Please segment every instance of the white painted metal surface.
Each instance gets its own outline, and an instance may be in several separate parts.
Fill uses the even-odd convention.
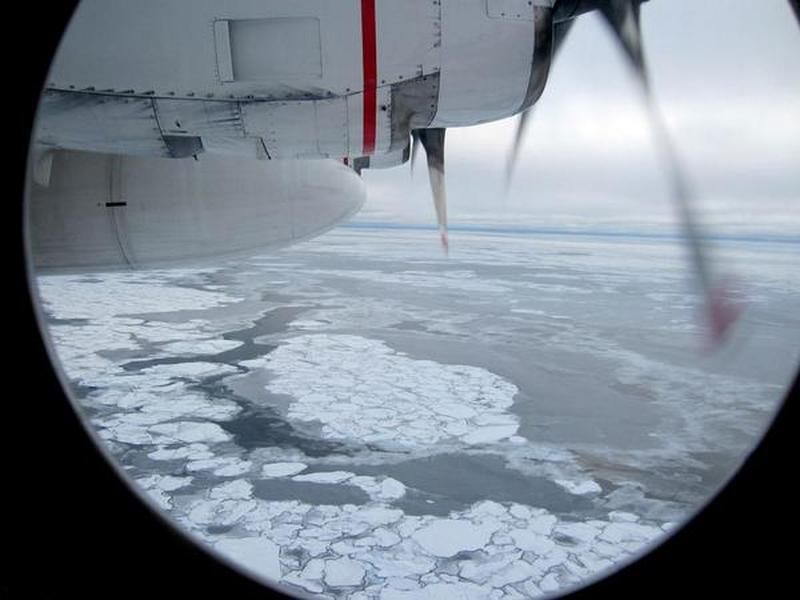
[[[378,61],[379,85],[389,85],[423,75],[437,73],[440,67],[441,49],[440,45],[441,9],[439,3],[432,0],[376,0],[377,21]]]
[[[441,127],[470,125],[500,119],[514,114],[523,102],[530,75],[534,38],[533,23],[524,20],[491,18],[488,13],[486,0],[442,0],[442,39],[440,89],[437,113],[432,126]],[[532,14],[533,6],[526,6]]]
[[[211,94],[217,98],[278,95],[282,97],[289,89],[301,93],[318,88],[340,95],[361,88],[361,38],[358,0],[225,0],[171,0],[167,2],[156,0],[82,0],[59,49],[49,79],[51,86],[59,88],[131,89],[137,92],[153,91],[157,95],[174,94],[179,97],[192,93],[201,98]],[[289,73],[275,73],[266,81],[223,81],[217,70],[215,23],[222,20],[282,19],[313,19],[318,21],[322,54],[322,76],[315,75],[305,78]],[[298,48],[288,46],[277,56],[270,57],[269,64],[293,63]]]
[[[365,187],[360,177],[337,161],[264,161],[202,157],[200,161],[105,155],[66,151],[54,151],[48,186],[32,183],[28,206],[31,255],[36,268],[52,270],[81,270],[168,266],[188,262],[194,263],[273,250],[318,235],[355,213],[365,200]]]
[[[533,6],[553,3],[549,0],[228,0],[139,0],[83,0],[57,54],[43,99],[37,143],[42,147],[178,158],[199,152],[267,159],[351,158],[397,151],[407,134],[411,115],[420,115],[413,126],[447,127],[473,124],[508,117],[520,110],[529,84],[534,41]],[[423,92],[401,95],[400,88],[423,78],[430,82]],[[397,97],[410,104],[398,106]]]

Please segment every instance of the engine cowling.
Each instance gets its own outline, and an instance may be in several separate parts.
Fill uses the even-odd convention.
[[[370,155],[372,167],[397,165],[412,129],[467,126],[508,117],[528,108],[542,91],[550,59],[548,40],[552,29],[554,0],[352,0],[345,2],[278,0],[194,0],[172,1],[82,0],[56,56],[42,96],[36,139],[42,147],[109,153],[181,158],[200,153],[270,159],[359,158]]]
[[[283,247],[320,234],[354,214],[363,204],[366,192],[362,180],[353,170],[334,160],[294,161],[267,161],[232,159],[206,155],[197,160],[111,155],[72,151],[55,151],[39,159],[47,163],[49,174],[33,178],[28,197],[28,236],[33,266],[44,271],[101,270],[193,264],[240,255],[250,255]]]

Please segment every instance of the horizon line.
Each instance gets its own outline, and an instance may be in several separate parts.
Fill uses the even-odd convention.
[[[522,226],[503,224],[494,225],[488,224],[465,224],[448,224],[448,230],[469,233],[490,233],[528,235],[558,235],[588,237],[622,237],[667,240],[685,240],[686,236],[678,232],[641,231],[620,229],[605,229],[601,226],[588,226],[594,229],[583,229],[584,226]],[[773,233],[759,233],[746,232],[740,233],[721,233],[703,234],[703,239],[714,241],[760,242],[790,244],[800,244],[800,235]],[[438,227],[434,224],[381,221],[350,221],[337,226],[349,229],[386,229],[420,231],[436,231]]]

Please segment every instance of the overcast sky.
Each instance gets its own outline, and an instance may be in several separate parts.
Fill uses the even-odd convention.
[[[641,7],[645,49],[656,96],[700,200],[697,204],[704,221],[726,231],[738,229],[800,233],[800,29],[786,0],[650,0]],[[505,161],[516,124],[515,119],[469,128],[451,128],[447,134],[446,162],[450,223],[487,222],[563,226],[599,223],[630,228],[673,222],[673,210],[668,201],[665,174],[658,161],[640,95],[623,56],[598,16],[588,15],[579,19],[554,63],[546,89],[537,106],[522,150],[510,194],[503,194]],[[369,198],[358,220],[433,223],[435,219],[423,159],[412,182],[407,165],[392,169],[364,171]]]

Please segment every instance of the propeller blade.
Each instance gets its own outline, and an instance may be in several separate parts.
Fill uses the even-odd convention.
[[[410,167],[412,179],[414,172],[414,168],[416,157],[419,151],[420,141],[418,130],[411,130],[412,142],[410,156]]]
[[[444,174],[444,154],[445,128],[431,128],[416,130],[420,141],[426,153],[429,177],[440,236],[443,249],[447,254],[449,247],[447,228],[446,193]]]
[[[510,187],[520,148],[528,126],[528,121],[533,109],[531,108],[520,113],[519,115],[512,145],[507,161],[506,168],[505,189],[507,194]]]
[[[600,6],[600,11],[610,26],[643,83],[647,87],[647,75],[644,58],[640,21],[640,0],[609,0]]]
[[[795,14],[795,16],[798,22],[799,25],[800,23],[800,0],[789,0],[789,3]]]
[[[703,237],[692,208],[694,195],[661,114],[652,97],[645,87],[645,96],[648,116],[658,150],[666,167],[671,189],[671,197],[677,209],[682,233],[688,247],[691,265],[697,282],[703,295],[711,349],[720,346],[741,313],[741,306],[735,303],[733,293],[726,281],[719,281],[712,268],[711,260],[703,242]]]
[[[703,295],[712,349],[718,347],[724,340],[741,312],[741,307],[734,302],[733,295],[728,285],[718,280],[712,269],[711,261],[703,243],[703,237],[692,209],[694,195],[666,125],[651,91],[644,59],[639,13],[640,0],[610,0],[599,8],[617,37],[635,70],[644,99],[650,125],[658,151],[665,166],[670,184],[670,195],[678,211],[679,222],[688,247],[692,269]]]
[[[536,29],[535,36],[534,65],[538,65],[540,72],[532,75],[532,79],[538,82],[537,88],[531,96],[532,102],[536,101],[541,94],[548,75],[550,66],[572,26],[573,20],[564,21],[551,26],[552,32],[547,27],[551,14],[539,21],[544,24]],[[505,190],[507,194],[510,187],[522,142],[528,128],[530,115],[533,109],[533,105],[520,113],[511,149],[506,164]]]

